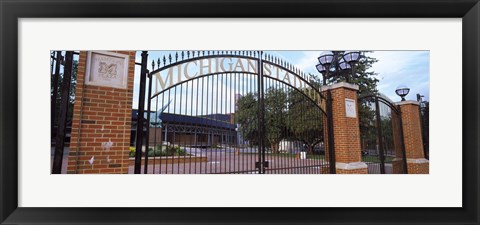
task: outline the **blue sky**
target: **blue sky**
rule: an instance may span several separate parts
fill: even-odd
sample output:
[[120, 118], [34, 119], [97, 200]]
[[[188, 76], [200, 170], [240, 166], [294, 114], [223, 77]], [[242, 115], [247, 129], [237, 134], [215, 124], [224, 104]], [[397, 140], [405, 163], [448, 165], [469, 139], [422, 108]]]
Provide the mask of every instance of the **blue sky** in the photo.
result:
[[[404, 85], [410, 88], [410, 93], [406, 97], [407, 100], [416, 100], [416, 94], [419, 93], [425, 96], [424, 99], [429, 101], [429, 51], [375, 51], [366, 53], [369, 56], [378, 59], [378, 62], [373, 64], [371, 70], [377, 73], [377, 79], [380, 80], [377, 86], [379, 91], [387, 96], [395, 102], [401, 99], [395, 94], [395, 90], [399, 85]], [[315, 68], [315, 65], [318, 64], [317, 58], [322, 51], [266, 51], [266, 53], [279, 57], [289, 62], [305, 72], [321, 76]], [[138, 104], [139, 80], [139, 76], [140, 66], [136, 66], [135, 73], [135, 78], [133, 108], [137, 108]], [[162, 56], [171, 52], [159, 51], [149, 51], [149, 70], [152, 59], [162, 58]], [[137, 52], [136, 62], [141, 62], [141, 51]]]

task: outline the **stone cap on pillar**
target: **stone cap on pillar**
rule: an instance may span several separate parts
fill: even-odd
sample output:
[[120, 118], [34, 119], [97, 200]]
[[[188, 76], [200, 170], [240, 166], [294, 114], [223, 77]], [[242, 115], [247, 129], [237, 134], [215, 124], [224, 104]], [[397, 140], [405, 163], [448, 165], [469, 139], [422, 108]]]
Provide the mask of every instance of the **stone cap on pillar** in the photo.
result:
[[408, 100], [404, 101], [396, 102], [395, 105], [400, 105], [398, 106], [402, 105], [406, 105], [411, 104], [415, 105], [419, 105], [421, 104], [417, 101], [411, 100]]
[[320, 87], [320, 91], [325, 91], [340, 88], [345, 88], [354, 90], [358, 91], [359, 90], [359, 86], [358, 85], [345, 82], [340, 82], [331, 85], [325, 86]]

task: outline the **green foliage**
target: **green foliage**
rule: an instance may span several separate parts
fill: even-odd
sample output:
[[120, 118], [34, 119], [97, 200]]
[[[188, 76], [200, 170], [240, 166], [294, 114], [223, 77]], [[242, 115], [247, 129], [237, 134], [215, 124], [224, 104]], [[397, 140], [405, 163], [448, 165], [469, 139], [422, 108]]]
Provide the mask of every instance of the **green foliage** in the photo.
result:
[[129, 150], [130, 148], [129, 157], [135, 157], [135, 155], [136, 151], [134, 147], [130, 147]]
[[155, 156], [183, 156], [188, 155], [186, 151], [180, 147], [179, 146], [171, 145], [157, 145], [155, 148], [154, 152]]
[[281, 89], [271, 87], [266, 91], [264, 99], [265, 111], [264, 109], [265, 127], [266, 139], [270, 145], [272, 153], [278, 153], [279, 144], [281, 140], [285, 138], [286, 134], [287, 112], [287, 94]]
[[[377, 94], [377, 83], [380, 81], [376, 77], [378, 74], [370, 70], [373, 64], [379, 60], [365, 55], [366, 51], [362, 52], [363, 57], [361, 57], [359, 61], [355, 67], [355, 77], [352, 77], [349, 82], [355, 84], [359, 86], [359, 96], [362, 96], [372, 94]], [[345, 80], [345, 75], [349, 75], [351, 78], [351, 70], [346, 71], [342, 72], [341, 71], [340, 76], [332, 76], [327, 80], [327, 84], [332, 84], [340, 82]], [[342, 54], [337, 54], [338, 60], [340, 60]], [[336, 53], [343, 53], [341, 50]]]
[[288, 130], [292, 133], [296, 140], [302, 141], [306, 145], [308, 153], [312, 154], [314, 146], [320, 142], [324, 140], [323, 130], [323, 126], [324, 116], [322, 112], [315, 103], [309, 100], [299, 92], [292, 89], [289, 93], [289, 103], [287, 124]]
[[[287, 90], [270, 87], [265, 92], [264, 101], [265, 135], [266, 141], [269, 145], [272, 153], [278, 153], [279, 143], [288, 136], [296, 140], [299, 140], [306, 144], [310, 153], [313, 153], [313, 147], [323, 140], [323, 116], [322, 112], [315, 103], [307, 99], [305, 95], [298, 91], [293, 89]], [[238, 100], [237, 123], [240, 124], [240, 131], [245, 139], [256, 145], [259, 132], [258, 134], [257, 110], [258, 104], [254, 94], [249, 94], [242, 97]]]
[[[73, 67], [71, 81], [68, 103], [67, 121], [71, 120], [73, 116], [73, 106], [75, 102], [75, 95], [77, 80], [78, 65], [78, 61], [74, 59], [73, 63]], [[60, 73], [58, 77], [58, 83], [55, 84], [53, 79], [54, 73], [52, 73], [51, 78], [51, 89], [50, 87], [51, 96], [53, 96], [54, 87], [56, 84], [57, 88], [57, 96], [54, 103], [56, 107], [56, 113], [60, 112], [61, 95], [63, 80], [63, 73]], [[55, 119], [54, 123], [56, 124], [57, 123], [57, 119]]]
[[[153, 148], [149, 148], [147, 153], [148, 157], [161, 156], [185, 156], [189, 154], [182, 148], [178, 146], [174, 146], [170, 145], [169, 146], [165, 145], [158, 145]], [[129, 157], [135, 157], [135, 153], [136, 151], [134, 147], [130, 147], [130, 150]], [[143, 155], [141, 156], [145, 156], [144, 152]]]
[[257, 140], [259, 134], [258, 129], [258, 117], [257, 119], [258, 111], [258, 105], [257, 98], [255, 93], [248, 93], [238, 99], [237, 104], [238, 110], [236, 114], [236, 122], [240, 125], [239, 129], [244, 139], [249, 141], [251, 145], [258, 145], [258, 138]]

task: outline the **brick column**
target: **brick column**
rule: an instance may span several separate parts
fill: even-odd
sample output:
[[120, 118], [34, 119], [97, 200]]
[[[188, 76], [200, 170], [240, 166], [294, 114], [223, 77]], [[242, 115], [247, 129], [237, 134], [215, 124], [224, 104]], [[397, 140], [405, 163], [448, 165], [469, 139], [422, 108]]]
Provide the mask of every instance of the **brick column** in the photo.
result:
[[101, 52], [91, 52], [81, 51], [79, 59], [72, 126], [71, 141], [67, 170], [68, 174], [99, 173], [103, 174], [110, 173], [124, 174], [128, 172], [128, 166], [132, 102], [133, 94], [133, 85], [135, 61], [135, 51]]
[[419, 103], [415, 101], [404, 101], [396, 103], [400, 108], [402, 120], [403, 136], [404, 143], [407, 161], [407, 168], [409, 174], [429, 174], [429, 161], [425, 158], [423, 148], [423, 142], [422, 137], [420, 120]]
[[358, 112], [357, 96], [358, 86], [349, 83], [341, 82], [327, 87], [322, 90], [326, 96], [327, 90], [330, 90], [332, 98], [332, 103], [333, 129], [336, 165], [336, 173], [341, 174], [364, 174], [368, 173], [368, 166], [363, 162], [361, 162], [361, 153], [360, 134]]

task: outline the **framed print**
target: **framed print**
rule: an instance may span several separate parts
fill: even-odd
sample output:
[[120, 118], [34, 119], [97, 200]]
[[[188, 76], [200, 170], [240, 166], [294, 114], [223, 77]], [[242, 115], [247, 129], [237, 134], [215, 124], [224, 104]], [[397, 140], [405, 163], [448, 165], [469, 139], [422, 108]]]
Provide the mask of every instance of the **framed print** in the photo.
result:
[[281, 223], [310, 224], [425, 224], [430, 223], [479, 224], [478, 100], [480, 3], [476, 0], [456, 1], [433, 0], [401, 1], [269, 1], [247, 2], [223, 1], [103, 1], [2, 1], [0, 7], [2, 17], [1, 34], [0, 193], [0, 224], [138, 224]]

